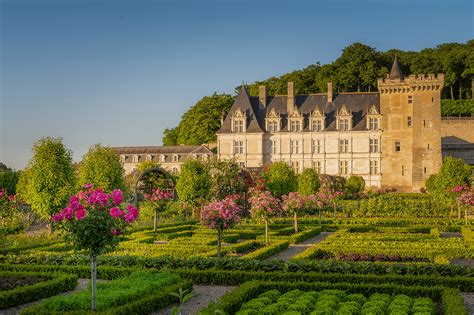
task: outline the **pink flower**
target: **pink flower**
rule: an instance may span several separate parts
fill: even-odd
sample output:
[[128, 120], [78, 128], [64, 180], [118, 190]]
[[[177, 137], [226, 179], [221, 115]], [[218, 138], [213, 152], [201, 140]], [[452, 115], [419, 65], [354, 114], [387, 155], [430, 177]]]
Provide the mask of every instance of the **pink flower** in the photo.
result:
[[137, 208], [132, 205], [129, 204], [127, 207], [127, 210], [129, 214], [131, 214], [136, 218], [138, 217], [139, 213], [137, 209]]
[[97, 195], [97, 202], [98, 204], [103, 206], [107, 205], [110, 196], [109, 195], [102, 192], [98, 192]]
[[111, 233], [113, 234], [111, 235], [117, 235], [115, 236], [120, 235], [122, 234], [122, 232], [120, 228], [119, 228], [117, 229], [112, 229]]
[[114, 218], [118, 218], [123, 216], [124, 212], [117, 207], [112, 207], [114, 208], [111, 208], [109, 212], [110, 216]]
[[86, 210], [82, 208], [78, 210], [77, 210], [75, 214], [76, 221], [77, 220], [81, 220], [85, 218], [87, 214]]
[[131, 223], [131, 222], [135, 221], [136, 217], [132, 214], [130, 213], [126, 213], [128, 214], [125, 214], [124, 218], [127, 223]]
[[53, 215], [52, 220], [53, 222], [57, 222], [62, 220], [63, 219], [63, 215], [60, 213], [56, 213], [58, 214]]
[[84, 189], [88, 190], [92, 188], [93, 188], [93, 184], [88, 183], [84, 185]]
[[114, 205], [118, 205], [122, 203], [123, 201], [123, 195], [121, 190], [119, 189], [115, 189], [117, 190], [113, 190], [112, 195], [112, 197]]
[[13, 202], [14, 200], [15, 202], [15, 195], [9, 195], [8, 197], [9, 201]]
[[0, 199], [6, 194], [2, 191], [0, 191]]
[[62, 210], [61, 215], [62, 217], [68, 220], [70, 220], [73, 214], [73, 210], [71, 208], [67, 207]]

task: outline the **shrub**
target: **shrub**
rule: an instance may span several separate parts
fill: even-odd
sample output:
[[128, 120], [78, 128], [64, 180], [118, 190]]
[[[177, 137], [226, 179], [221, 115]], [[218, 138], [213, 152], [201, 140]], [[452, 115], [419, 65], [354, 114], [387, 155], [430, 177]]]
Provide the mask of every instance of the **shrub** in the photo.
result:
[[266, 182], [266, 186], [273, 196], [277, 197], [281, 197], [282, 195], [286, 195], [290, 192], [296, 191], [298, 183], [297, 178], [294, 171], [287, 163], [282, 161], [283, 162], [277, 162], [269, 165], [264, 175]]
[[347, 179], [345, 187], [347, 192], [351, 194], [354, 194], [363, 192], [365, 188], [365, 181], [361, 176], [357, 176], [353, 175]]
[[306, 196], [316, 193], [319, 189], [320, 185], [319, 178], [319, 176], [316, 170], [312, 168], [306, 168], [298, 177], [298, 191], [301, 195]]

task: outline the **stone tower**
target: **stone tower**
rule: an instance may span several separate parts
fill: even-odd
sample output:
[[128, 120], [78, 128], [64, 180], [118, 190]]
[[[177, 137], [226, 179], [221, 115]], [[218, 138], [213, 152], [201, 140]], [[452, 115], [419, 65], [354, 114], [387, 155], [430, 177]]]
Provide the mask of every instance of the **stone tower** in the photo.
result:
[[418, 76], [412, 75], [404, 77], [399, 63], [395, 57], [390, 73], [387, 78], [378, 80], [378, 87], [380, 94], [380, 109], [382, 116], [382, 127], [383, 131], [381, 144], [382, 164], [381, 162], [382, 187], [389, 188], [395, 188], [400, 191], [418, 191], [425, 186], [425, 181], [430, 175], [438, 172], [442, 162], [441, 147], [441, 134], [440, 93], [444, 83], [444, 75], [440, 74], [436, 75]]

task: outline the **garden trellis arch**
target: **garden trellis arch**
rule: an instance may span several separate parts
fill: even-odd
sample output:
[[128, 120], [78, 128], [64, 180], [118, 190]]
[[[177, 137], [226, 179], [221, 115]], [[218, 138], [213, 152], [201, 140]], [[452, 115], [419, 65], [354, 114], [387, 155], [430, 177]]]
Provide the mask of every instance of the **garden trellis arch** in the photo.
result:
[[165, 190], [173, 195], [174, 199], [176, 196], [175, 185], [175, 181], [173, 176], [169, 172], [164, 169], [160, 167], [155, 167], [146, 169], [141, 173], [136, 182], [133, 197], [133, 201], [138, 208], [138, 203], [143, 196], [144, 192], [150, 194], [152, 190], [158, 188], [151, 185], [151, 184], [146, 182], [146, 179], [154, 175], [158, 175], [158, 177], [163, 179], [167, 187]]

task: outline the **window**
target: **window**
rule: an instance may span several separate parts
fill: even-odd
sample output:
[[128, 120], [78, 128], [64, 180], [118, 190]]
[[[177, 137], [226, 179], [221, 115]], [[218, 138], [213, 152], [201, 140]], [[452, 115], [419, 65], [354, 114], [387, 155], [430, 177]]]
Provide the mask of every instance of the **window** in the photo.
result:
[[430, 144], [428, 142], [427, 147], [427, 149], [430, 150]]
[[339, 152], [342, 153], [347, 153], [348, 151], [349, 140], [345, 139], [341, 139], [340, 141], [339, 139]]
[[301, 124], [300, 121], [296, 120], [291, 120], [290, 123], [290, 131], [293, 132], [299, 132], [301, 128]]
[[423, 127], [426, 127], [426, 120], [423, 120]]
[[400, 141], [396, 141], [395, 144], [395, 152], [400, 152], [401, 150], [401, 145]]
[[379, 119], [374, 117], [370, 117], [369, 120], [369, 130], [378, 130], [379, 128]]
[[203, 154], [202, 157], [203, 160], [207, 160], [208, 159], [208, 155], [207, 154]]
[[238, 162], [238, 165], [243, 168], [246, 167], [246, 163], [244, 162]]
[[408, 97], [408, 104], [413, 104], [413, 97], [414, 96], [410, 95]]
[[277, 132], [278, 130], [278, 121], [274, 120], [269, 120], [268, 123], [268, 131], [271, 132]]
[[319, 173], [317, 174], [321, 174], [322, 172], [322, 165], [321, 161], [313, 161], [312, 164], [313, 164], [313, 168]]
[[323, 130], [322, 122], [323, 121], [319, 119], [315, 119], [313, 120], [312, 121], [311, 125], [311, 129], [312, 131], [316, 131], [318, 132]]
[[290, 140], [290, 154], [297, 154], [301, 153], [300, 150], [300, 141], [296, 140]]
[[234, 133], [239, 133], [244, 132], [244, 120], [242, 119], [234, 119], [233, 130]]
[[173, 167], [172, 172], [173, 174], [177, 174], [178, 172], [178, 168], [177, 167]]
[[121, 162], [124, 163], [126, 162], [127, 158], [125, 155], [121, 155], [120, 158]]
[[244, 146], [243, 141], [234, 141], [234, 154], [243, 154], [244, 152]]
[[272, 154], [276, 154], [277, 152], [277, 141], [275, 140], [271, 140], [270, 143], [270, 153]]
[[404, 176], [406, 175], [406, 170], [405, 166], [402, 165], [401, 175]]
[[147, 155], [146, 157], [146, 161], [152, 161], [152, 156], [151, 155]]
[[179, 156], [178, 155], [174, 155], [173, 157], [173, 161], [176, 162], [180, 161], [179, 160]]
[[425, 166], [424, 168], [424, 174], [428, 173], [427, 172], [427, 168]]
[[370, 175], [377, 175], [379, 173], [379, 169], [378, 162], [377, 160], [371, 160], [370, 163]]
[[350, 130], [349, 129], [349, 119], [347, 118], [342, 118], [344, 119], [339, 119], [339, 130], [344, 131]]
[[348, 173], [348, 161], [339, 161], [339, 174], [342, 175], [347, 175]]
[[375, 153], [379, 152], [379, 139], [369, 139], [369, 152], [371, 153]]
[[412, 118], [413, 117], [409, 116], [407, 118], [407, 125], [410, 129], [412, 126]]
[[134, 155], [132, 159], [133, 164], [134, 163], [138, 163], [139, 157], [138, 159], [138, 155]]
[[299, 171], [299, 162], [297, 161], [292, 161], [290, 164], [292, 168], [293, 168], [296, 173], [300, 172]]
[[321, 140], [312, 140], [312, 153], [321, 153]]
[[166, 160], [166, 156], [164, 155], [160, 155], [160, 162], [165, 162]]

